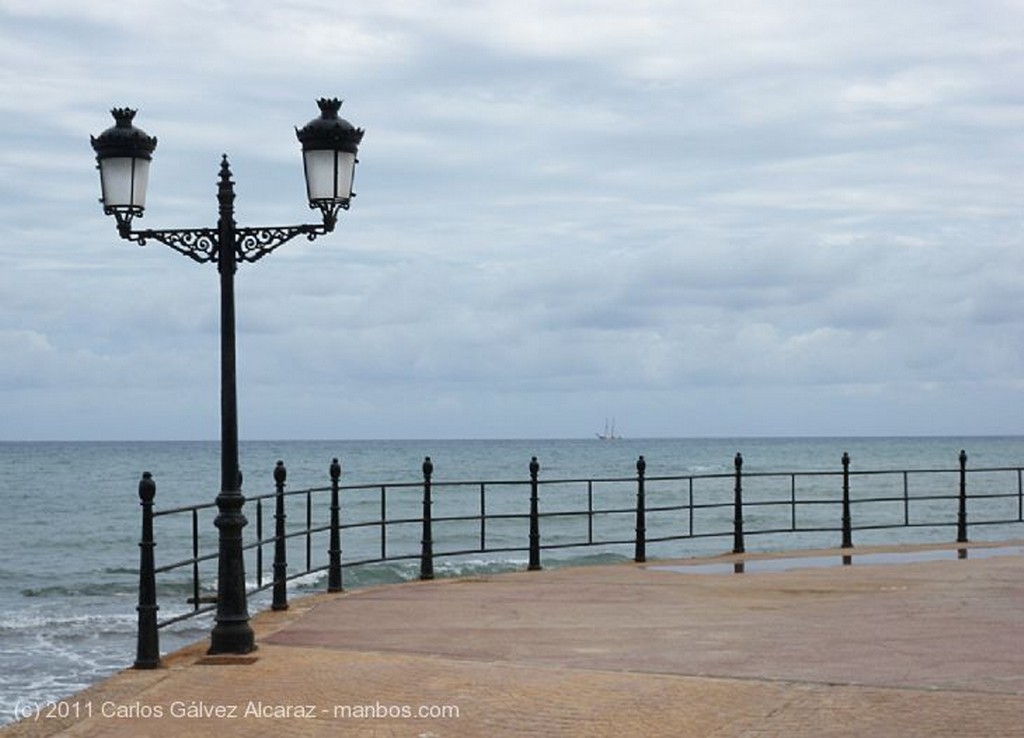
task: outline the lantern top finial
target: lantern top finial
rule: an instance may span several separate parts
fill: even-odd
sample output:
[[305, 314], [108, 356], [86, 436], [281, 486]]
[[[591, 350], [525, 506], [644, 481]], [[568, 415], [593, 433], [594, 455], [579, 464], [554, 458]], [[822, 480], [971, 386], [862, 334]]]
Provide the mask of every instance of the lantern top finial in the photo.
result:
[[322, 150], [338, 150], [356, 154], [365, 131], [354, 126], [348, 121], [337, 114], [343, 102], [337, 98], [321, 98], [316, 102], [321, 112], [320, 116], [308, 122], [304, 127], [296, 129], [296, 135], [302, 145], [303, 151]]
[[99, 135], [91, 138], [92, 145], [99, 159], [117, 157], [128, 157], [149, 160], [157, 144], [157, 140], [132, 124], [137, 110], [125, 107], [111, 109], [111, 113], [115, 121], [115, 125], [109, 128]]
[[132, 122], [138, 110], [125, 107], [123, 108], [112, 108], [111, 113], [114, 118], [116, 123], [116, 127], [121, 128], [128, 128], [132, 126]]
[[338, 113], [343, 101], [337, 98], [321, 98], [317, 100], [317, 104], [321, 112], [322, 119], [334, 119], [338, 118]]

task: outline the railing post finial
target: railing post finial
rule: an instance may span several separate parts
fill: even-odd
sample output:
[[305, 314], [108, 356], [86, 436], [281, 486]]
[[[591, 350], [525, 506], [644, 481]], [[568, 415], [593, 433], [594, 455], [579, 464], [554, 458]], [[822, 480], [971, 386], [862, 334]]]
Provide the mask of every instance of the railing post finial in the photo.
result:
[[279, 611], [288, 610], [287, 591], [287, 569], [285, 512], [284, 493], [287, 472], [283, 461], [277, 460], [273, 475], [276, 487], [275, 534], [275, 550], [273, 568], [274, 576], [272, 610]]
[[[850, 462], [850, 458], [847, 452], [844, 452], [841, 458], [843, 470], [842, 509], [842, 548], [853, 548], [852, 535], [852, 525], [850, 499], [849, 472]], [[853, 562], [847, 561], [844, 557], [844, 563], [848, 564]]]
[[645, 478], [646, 462], [644, 456], [640, 455], [636, 463], [637, 479], [637, 494], [634, 562], [641, 563], [646, 561], [646, 516], [645, 493]]
[[538, 478], [540, 467], [537, 457], [533, 455], [529, 467], [531, 482], [529, 547], [529, 559], [528, 570], [532, 571], [541, 570], [540, 554], [539, 511]]
[[734, 459], [735, 478], [734, 495], [734, 540], [733, 553], [737, 554], [745, 552], [743, 520], [742, 501], [742, 473], [743, 459], [741, 453], [737, 452]]
[[967, 543], [968, 539], [966, 476], [966, 468], [968, 456], [965, 450], [961, 450], [959, 454], [960, 473], [959, 480], [959, 501], [957, 531], [957, 543]]
[[160, 666], [159, 641], [157, 619], [158, 606], [156, 596], [153, 521], [153, 507], [156, 491], [156, 485], [149, 471], [143, 473], [138, 488], [138, 492], [142, 509], [142, 533], [140, 543], [139, 594], [138, 613], [137, 655], [134, 665], [135, 669], [152, 669]]
[[342, 555], [340, 531], [340, 513], [339, 488], [342, 471], [339, 459], [335, 456], [330, 464], [329, 471], [331, 482], [330, 535], [329, 554], [328, 581], [328, 592], [343, 592], [342, 570], [341, 559]]
[[421, 553], [420, 580], [430, 580], [434, 578], [433, 563], [431, 480], [434, 467], [430, 457], [426, 456], [422, 465], [423, 481], [423, 502]]

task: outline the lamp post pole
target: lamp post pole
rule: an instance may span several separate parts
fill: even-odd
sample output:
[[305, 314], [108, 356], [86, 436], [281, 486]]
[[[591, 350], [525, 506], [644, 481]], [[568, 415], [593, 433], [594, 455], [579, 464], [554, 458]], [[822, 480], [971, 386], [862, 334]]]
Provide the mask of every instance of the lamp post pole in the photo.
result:
[[219, 218], [217, 228], [153, 230], [132, 230], [132, 220], [143, 215], [149, 165], [157, 140], [131, 125], [136, 111], [125, 108], [112, 110], [116, 125], [92, 140], [100, 171], [103, 211], [115, 216], [120, 237], [143, 245], [149, 240], [159, 241], [199, 263], [216, 262], [220, 278], [221, 347], [221, 487], [216, 499], [218, 515], [214, 523], [219, 532], [216, 624], [211, 633], [209, 654], [246, 654], [255, 649], [254, 635], [249, 622], [241, 530], [246, 526], [239, 459], [234, 287], [234, 277], [239, 262], [254, 262], [301, 234], [311, 241], [334, 230], [340, 210], [349, 208], [356, 154], [364, 132], [337, 116], [341, 103], [337, 98], [317, 101], [322, 115], [295, 132], [302, 144], [309, 205], [321, 211], [323, 224], [245, 228], [239, 228], [234, 221], [234, 183], [226, 154], [222, 157], [218, 187]]
[[217, 262], [220, 279], [221, 348], [221, 487], [216, 499], [219, 514], [214, 522], [219, 532], [217, 609], [216, 624], [211, 633], [210, 653], [248, 653], [254, 649], [254, 635], [248, 620], [242, 547], [242, 530], [248, 522], [241, 510], [245, 501], [241, 491], [239, 460], [234, 285], [234, 275], [237, 267], [234, 213], [234, 188], [226, 156], [222, 161], [218, 191], [219, 212]]

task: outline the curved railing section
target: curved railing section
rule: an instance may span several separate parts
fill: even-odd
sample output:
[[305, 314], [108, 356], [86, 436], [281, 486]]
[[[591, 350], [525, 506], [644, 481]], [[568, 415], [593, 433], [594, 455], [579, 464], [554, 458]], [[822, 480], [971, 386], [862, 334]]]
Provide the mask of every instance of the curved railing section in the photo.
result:
[[[820, 471], [744, 472], [742, 455], [736, 454], [731, 472], [662, 476], [650, 475], [643, 455], [627, 476], [607, 478], [544, 479], [535, 456], [521, 480], [436, 481], [430, 457], [425, 458], [417, 482], [342, 485], [339, 459], [330, 463], [328, 485], [287, 490], [287, 470], [280, 460], [273, 469], [274, 491], [246, 498], [245, 514], [250, 517], [244, 542], [249, 595], [273, 589], [272, 609], [287, 609], [287, 585], [297, 579], [326, 575], [326, 591], [342, 591], [345, 571], [390, 562], [418, 562], [420, 579], [432, 579], [436, 559], [526, 554], [528, 571], [542, 568], [541, 553], [572, 549], [632, 549], [632, 560], [645, 562], [649, 547], [675, 557], [705, 553], [698, 544], [722, 539], [733, 553], [744, 553], [751, 537], [816, 535], [843, 549], [853, 549], [854, 538], [890, 529], [952, 529], [948, 539], [967, 544], [969, 531], [988, 526], [1006, 526], [1024, 523], [1024, 467], [967, 468], [967, 455], [961, 451], [958, 466], [949, 469], [851, 470], [849, 455], [843, 454], [840, 468]], [[156, 482], [147, 471], [139, 487], [142, 510], [137, 668], [159, 665], [158, 629], [215, 610], [217, 549], [212, 520], [217, 510], [214, 502], [166, 509], [156, 508]], [[161, 544], [186, 552], [157, 567], [154, 552], [158, 526]], [[174, 613], [158, 619], [158, 590]]]

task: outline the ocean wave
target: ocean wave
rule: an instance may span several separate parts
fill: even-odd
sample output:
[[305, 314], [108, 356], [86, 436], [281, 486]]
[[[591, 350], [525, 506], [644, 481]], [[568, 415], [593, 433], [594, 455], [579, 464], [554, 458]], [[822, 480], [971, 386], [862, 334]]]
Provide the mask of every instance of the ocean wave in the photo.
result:
[[548, 556], [547, 563], [551, 566], [595, 566], [615, 564], [633, 561], [633, 557], [629, 555], [612, 552], [602, 552], [564, 558]]
[[54, 585], [42, 587], [31, 587], [20, 590], [20, 594], [28, 598], [54, 598], [61, 599], [71, 597], [130, 597], [137, 596], [138, 588], [137, 582], [134, 586], [123, 583], [88, 583], [79, 585]]
[[[524, 556], [508, 556], [494, 555], [489, 557], [457, 558], [435, 557], [433, 565], [434, 578], [452, 578], [482, 576], [525, 570], [529, 560]], [[350, 567], [343, 569], [343, 582], [346, 589], [402, 583], [420, 579], [420, 563], [418, 559], [409, 560], [381, 562]], [[549, 567], [602, 565], [618, 563], [631, 560], [629, 555], [612, 552], [602, 552], [575, 556], [546, 555], [543, 564]], [[325, 590], [328, 578], [326, 572], [317, 572], [291, 581], [288, 585], [304, 592]]]
[[0, 634], [6, 635], [17, 633], [72, 635], [82, 633], [89, 635], [101, 634], [105, 632], [122, 632], [133, 627], [138, 620], [135, 611], [78, 614], [55, 612], [45, 610], [33, 609], [27, 610], [6, 611], [0, 614]]
[[119, 567], [108, 567], [103, 569], [102, 568], [102, 573], [116, 575], [131, 575], [137, 577], [139, 571], [137, 568]]

